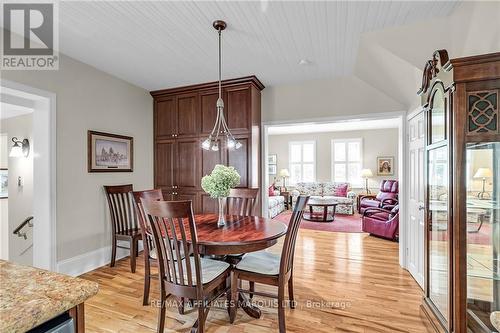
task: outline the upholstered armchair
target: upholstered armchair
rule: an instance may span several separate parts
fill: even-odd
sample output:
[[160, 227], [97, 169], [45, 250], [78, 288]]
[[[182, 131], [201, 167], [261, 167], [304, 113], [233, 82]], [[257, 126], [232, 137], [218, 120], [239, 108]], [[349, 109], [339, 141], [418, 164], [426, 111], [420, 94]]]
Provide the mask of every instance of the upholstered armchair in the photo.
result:
[[362, 219], [362, 231], [381, 237], [393, 240], [397, 239], [398, 235], [399, 225], [399, 205], [395, 205], [391, 210], [387, 210], [382, 208], [368, 208], [364, 211]]
[[398, 204], [398, 180], [382, 180], [379, 193], [375, 196], [371, 195], [365, 195], [360, 197], [358, 210], [361, 214], [368, 208], [380, 208], [391, 209]]

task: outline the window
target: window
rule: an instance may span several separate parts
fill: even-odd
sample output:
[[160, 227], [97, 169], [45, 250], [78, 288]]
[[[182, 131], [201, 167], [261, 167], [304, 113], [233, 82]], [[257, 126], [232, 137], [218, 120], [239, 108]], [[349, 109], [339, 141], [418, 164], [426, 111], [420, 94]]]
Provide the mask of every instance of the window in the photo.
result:
[[352, 187], [361, 187], [363, 183], [360, 174], [362, 167], [362, 140], [357, 138], [355, 139], [346, 139], [332, 140], [332, 182], [349, 182]]
[[315, 181], [315, 176], [316, 167], [315, 162], [316, 158], [315, 147], [315, 141], [304, 141], [302, 142], [289, 142], [289, 153], [290, 175], [290, 183], [294, 184], [298, 182], [311, 182]]

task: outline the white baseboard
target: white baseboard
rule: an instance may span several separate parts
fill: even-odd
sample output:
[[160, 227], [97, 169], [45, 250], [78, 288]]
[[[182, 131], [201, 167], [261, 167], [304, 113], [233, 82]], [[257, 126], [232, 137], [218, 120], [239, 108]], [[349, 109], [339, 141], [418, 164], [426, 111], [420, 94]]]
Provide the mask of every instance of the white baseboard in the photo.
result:
[[[57, 272], [73, 276], [78, 276], [98, 268], [109, 264], [111, 260], [111, 246], [108, 246], [89, 252], [67, 259], [57, 262]], [[130, 252], [128, 249], [117, 248], [116, 260], [129, 256]], [[142, 242], [139, 242], [139, 251], [143, 250]], [[128, 242], [127, 245], [123, 244], [124, 246], [128, 246]]]

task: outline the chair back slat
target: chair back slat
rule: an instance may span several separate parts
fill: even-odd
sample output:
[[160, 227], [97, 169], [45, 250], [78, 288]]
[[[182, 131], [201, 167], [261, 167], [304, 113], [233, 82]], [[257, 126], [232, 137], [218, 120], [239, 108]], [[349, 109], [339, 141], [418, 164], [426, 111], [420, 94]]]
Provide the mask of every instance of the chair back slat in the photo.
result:
[[288, 227], [287, 234], [286, 234], [282, 251], [280, 267], [280, 275], [288, 273], [292, 269], [293, 265], [293, 260], [296, 240], [297, 238], [298, 232], [305, 208], [309, 199], [309, 196], [299, 196], [296, 202]]
[[[189, 254], [188, 241], [186, 235], [186, 231], [184, 225], [184, 223], [182, 223], [182, 219], [179, 219], [178, 223], [179, 225], [180, 233], [181, 237], [181, 241], [176, 244], [182, 244], [184, 253], [186, 254], [186, 258], [190, 259], [189, 258], [188, 252]], [[188, 281], [188, 285], [193, 285], [191, 265], [186, 265], [186, 270]], [[178, 255], [180, 255], [180, 252], [178, 252]]]
[[257, 203], [257, 198], [259, 190], [258, 188], [239, 188], [237, 189], [231, 189], [229, 196], [227, 198], [226, 208], [227, 214], [233, 215], [248, 216], [252, 216], [255, 212], [255, 208]]
[[144, 254], [148, 256], [154, 248], [154, 244], [153, 237], [151, 229], [147, 227], [146, 216], [141, 200], [142, 198], [146, 201], [160, 201], [164, 200], [162, 191], [159, 189], [152, 189], [154, 190], [137, 191], [131, 192], [134, 198], [136, 214], [140, 227], [144, 244], [144, 251], [148, 251]]
[[126, 185], [110, 186], [104, 186], [110, 213], [113, 231], [115, 233], [120, 233], [129, 230], [137, 230], [138, 226], [136, 213], [134, 207], [132, 192], [133, 188], [131, 184]]
[[[184, 286], [200, 288], [200, 293], [202, 286], [202, 275], [200, 259], [197, 244], [197, 235], [191, 201], [146, 201], [141, 199], [148, 222], [153, 234], [154, 243], [157, 249], [159, 268], [160, 274], [167, 283]], [[181, 248], [184, 249], [184, 254], [185, 258], [181, 260]], [[191, 247], [187, 242], [191, 242]], [[195, 274], [193, 279], [193, 271]]]

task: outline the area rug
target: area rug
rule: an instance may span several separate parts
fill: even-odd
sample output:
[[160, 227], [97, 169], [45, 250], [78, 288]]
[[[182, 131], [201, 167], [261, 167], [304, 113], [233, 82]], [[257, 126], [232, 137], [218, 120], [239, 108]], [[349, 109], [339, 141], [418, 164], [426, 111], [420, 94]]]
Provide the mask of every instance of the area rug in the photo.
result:
[[[313, 230], [335, 232], [358, 233], [362, 233], [361, 220], [361, 215], [357, 214], [351, 215], [347, 215], [335, 214], [335, 220], [331, 222], [316, 222], [308, 221], [303, 219], [301, 222], [300, 228]], [[288, 225], [292, 212], [293, 211], [285, 211], [273, 218], [273, 219], [284, 223]]]

